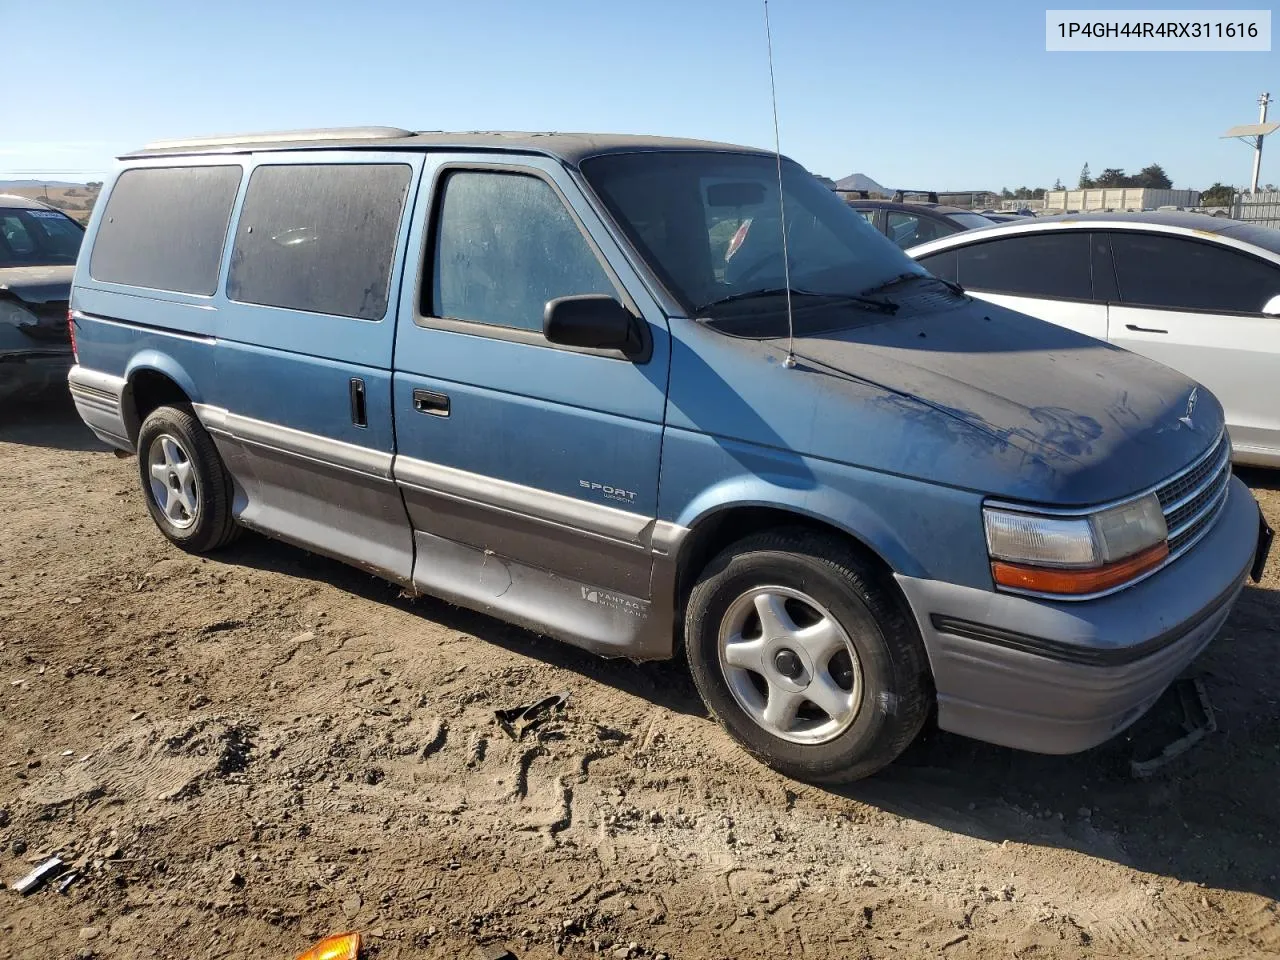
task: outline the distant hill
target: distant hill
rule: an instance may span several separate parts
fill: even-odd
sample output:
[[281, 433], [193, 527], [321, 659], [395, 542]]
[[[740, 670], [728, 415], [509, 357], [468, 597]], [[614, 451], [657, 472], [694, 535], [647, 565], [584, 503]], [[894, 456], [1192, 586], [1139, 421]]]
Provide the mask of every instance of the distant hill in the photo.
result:
[[836, 184], [836, 189], [842, 191], [855, 191], [860, 190], [887, 194], [891, 192], [868, 176], [860, 173], [854, 173], [839, 180]]
[[91, 188], [85, 183], [76, 183], [60, 181], [11, 180], [0, 182], [0, 195], [15, 195], [37, 200], [59, 209], [83, 225], [87, 222], [98, 197], [101, 184], [95, 181], [95, 187]]
[[24, 189], [38, 189], [46, 187], [53, 188], [63, 188], [84, 187], [86, 182], [73, 182], [54, 180], [45, 180], [26, 179], [22, 180], [0, 180], [0, 191], [8, 191]]

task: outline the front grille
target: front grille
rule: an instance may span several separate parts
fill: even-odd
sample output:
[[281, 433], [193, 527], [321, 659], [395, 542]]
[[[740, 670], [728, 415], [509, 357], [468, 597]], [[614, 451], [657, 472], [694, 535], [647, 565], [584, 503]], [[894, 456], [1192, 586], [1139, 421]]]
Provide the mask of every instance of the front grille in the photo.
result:
[[1171, 480], [1156, 491], [1168, 527], [1168, 544], [1171, 558], [1190, 546], [1210, 527], [1225, 504], [1230, 475], [1230, 442], [1225, 431], [1218, 443], [1188, 470]]

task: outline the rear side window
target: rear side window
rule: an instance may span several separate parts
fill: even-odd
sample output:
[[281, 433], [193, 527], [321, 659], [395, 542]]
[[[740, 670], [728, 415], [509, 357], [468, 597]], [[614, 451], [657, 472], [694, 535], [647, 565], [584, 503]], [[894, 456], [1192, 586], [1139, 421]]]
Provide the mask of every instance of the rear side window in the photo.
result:
[[1115, 231], [1110, 235], [1121, 302], [1128, 304], [1164, 308], [1250, 314], [1260, 313], [1266, 302], [1280, 293], [1280, 266], [1271, 265], [1237, 251], [1185, 238]]
[[236, 301], [367, 320], [379, 320], [386, 314], [396, 241], [412, 169], [404, 164], [261, 165], [252, 173], [238, 224], [227, 284], [227, 296]]
[[999, 240], [969, 245], [957, 249], [956, 280], [965, 287], [976, 290], [1025, 296], [1089, 300], [1093, 298], [1091, 278], [1089, 234], [1085, 231], [1063, 231], [1047, 234], [1021, 234]]
[[205, 296], [215, 293], [231, 212], [243, 172], [239, 165], [187, 167], [139, 168], [123, 171], [112, 190], [99, 225], [90, 260], [90, 275], [98, 281]]
[[541, 332], [545, 302], [559, 297], [586, 294], [616, 295], [615, 288], [576, 223], [554, 190], [538, 177], [520, 174], [461, 171], [447, 175], [437, 217], [431, 314], [438, 317]]

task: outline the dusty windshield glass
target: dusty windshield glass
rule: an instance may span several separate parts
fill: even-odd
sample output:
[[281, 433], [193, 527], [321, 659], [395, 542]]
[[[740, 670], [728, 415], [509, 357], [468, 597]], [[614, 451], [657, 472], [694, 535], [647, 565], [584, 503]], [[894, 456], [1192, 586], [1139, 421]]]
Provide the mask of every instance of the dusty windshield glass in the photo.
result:
[[[596, 157], [583, 163], [585, 176], [642, 255], [691, 315], [717, 317], [740, 312], [784, 314], [786, 300], [775, 295], [786, 283], [779, 204], [777, 162], [773, 156], [696, 151], [678, 152], [657, 151]], [[794, 162], [783, 161], [783, 182], [791, 288], [828, 297], [807, 297], [806, 308], [849, 313], [850, 298], [904, 274], [925, 272], [867, 221]]]

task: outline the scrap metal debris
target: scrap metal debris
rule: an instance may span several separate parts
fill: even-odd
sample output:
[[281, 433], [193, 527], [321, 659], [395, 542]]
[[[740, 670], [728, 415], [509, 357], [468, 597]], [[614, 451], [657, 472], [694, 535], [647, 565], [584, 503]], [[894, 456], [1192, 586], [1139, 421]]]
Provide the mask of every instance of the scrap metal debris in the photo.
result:
[[1130, 761], [1131, 774], [1137, 778], [1146, 778], [1188, 750], [1207, 735], [1217, 730], [1216, 720], [1212, 706], [1202, 680], [1198, 677], [1180, 679], [1174, 683], [1174, 689], [1182, 709], [1184, 735], [1167, 744], [1156, 756], [1143, 760], [1135, 758]]
[[361, 947], [361, 935], [357, 932], [349, 932], [330, 936], [320, 941], [298, 957], [297, 960], [358, 960]]
[[504, 709], [495, 710], [494, 715], [499, 725], [508, 736], [517, 741], [521, 740], [526, 732], [542, 724], [555, 713], [563, 709], [570, 696], [569, 690], [547, 697], [533, 704]]
[[37, 890], [48, 880], [55, 876], [63, 870], [65, 865], [63, 860], [57, 856], [53, 856], [39, 865], [33, 871], [12, 885], [13, 889], [24, 896]]

